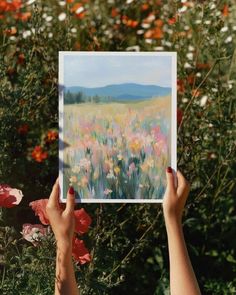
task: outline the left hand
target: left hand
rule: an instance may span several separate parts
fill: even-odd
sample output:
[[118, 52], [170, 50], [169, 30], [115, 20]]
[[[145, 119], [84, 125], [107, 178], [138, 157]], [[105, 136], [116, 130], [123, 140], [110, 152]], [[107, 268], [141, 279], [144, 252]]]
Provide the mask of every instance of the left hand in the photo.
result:
[[46, 212], [48, 216], [50, 224], [54, 233], [57, 242], [57, 246], [63, 248], [61, 249], [67, 250], [68, 248], [72, 249], [72, 240], [74, 232], [75, 224], [74, 210], [75, 198], [73, 187], [70, 188], [67, 194], [67, 200], [65, 210], [60, 207], [59, 200], [59, 190], [60, 192], [59, 184], [59, 180], [57, 179], [53, 187], [48, 203], [46, 207]]

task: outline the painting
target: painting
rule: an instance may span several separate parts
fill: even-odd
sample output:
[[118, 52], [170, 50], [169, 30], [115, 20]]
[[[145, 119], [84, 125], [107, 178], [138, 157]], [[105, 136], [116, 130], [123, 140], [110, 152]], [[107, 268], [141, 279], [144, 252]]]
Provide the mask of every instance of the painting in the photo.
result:
[[115, 203], [119, 202], [136, 203], [144, 202], [151, 203], [162, 202], [166, 184], [166, 167], [170, 166], [176, 171], [176, 52], [59, 52], [59, 178], [61, 190], [61, 202], [66, 201], [68, 187], [72, 184], [76, 193], [76, 202], [92, 202]]

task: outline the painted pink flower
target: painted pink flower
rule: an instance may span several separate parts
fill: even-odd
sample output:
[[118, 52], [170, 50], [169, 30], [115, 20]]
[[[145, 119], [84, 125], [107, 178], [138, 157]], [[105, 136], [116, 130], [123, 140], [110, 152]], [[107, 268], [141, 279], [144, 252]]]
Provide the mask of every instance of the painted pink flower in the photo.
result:
[[39, 216], [39, 218], [42, 224], [47, 225], [49, 225], [49, 221], [48, 217], [46, 213], [46, 206], [48, 202], [48, 199], [39, 199], [41, 200], [36, 200], [30, 203], [29, 206], [31, 206], [32, 210], [35, 211], [35, 215]]
[[106, 195], [106, 196], [112, 193], [112, 190], [111, 190], [107, 188], [104, 190], [104, 195]]
[[74, 211], [75, 219], [75, 232], [80, 233], [78, 234], [83, 234], [87, 232], [90, 225], [92, 221], [91, 217], [88, 215], [84, 208], [80, 208], [82, 209], [76, 210]]
[[165, 140], [160, 140], [154, 144], [154, 149], [155, 153], [158, 157], [163, 154], [166, 154], [167, 152], [167, 144]]
[[89, 253], [87, 248], [85, 247], [84, 242], [83, 240], [79, 240], [78, 238], [73, 238], [72, 255], [74, 257], [75, 261], [79, 262], [80, 264], [84, 264], [91, 261], [91, 257]]
[[24, 239], [30, 242], [35, 246], [37, 246], [38, 242], [40, 242], [44, 236], [46, 236], [48, 229], [43, 226], [44, 225], [38, 224], [33, 224], [25, 223], [27, 224], [23, 224], [22, 231], [23, 232], [21, 232]]
[[127, 174], [129, 176], [129, 178], [132, 174], [136, 169], [135, 163], [133, 161], [129, 166], [129, 168]]
[[13, 207], [17, 205], [21, 202], [23, 196], [22, 191], [14, 188], [11, 188], [9, 185], [5, 184], [0, 184], [0, 207], [4, 207], [9, 208]]

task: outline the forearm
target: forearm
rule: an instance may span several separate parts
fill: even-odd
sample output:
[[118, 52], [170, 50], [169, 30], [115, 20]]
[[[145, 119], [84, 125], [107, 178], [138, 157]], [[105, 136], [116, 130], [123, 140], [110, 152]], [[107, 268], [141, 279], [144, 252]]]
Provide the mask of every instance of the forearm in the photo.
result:
[[183, 233], [182, 226], [180, 222], [174, 221], [168, 222], [167, 220], [166, 225], [168, 239], [168, 243], [170, 264], [170, 287], [171, 295], [197, 295], [201, 294], [190, 260], [186, 246]]
[[74, 271], [71, 253], [72, 253], [71, 246], [71, 245], [64, 246], [59, 245], [57, 246], [56, 267], [55, 289], [55, 295], [69, 295], [67, 294], [75, 295], [79, 295], [79, 291], [77, 287]]

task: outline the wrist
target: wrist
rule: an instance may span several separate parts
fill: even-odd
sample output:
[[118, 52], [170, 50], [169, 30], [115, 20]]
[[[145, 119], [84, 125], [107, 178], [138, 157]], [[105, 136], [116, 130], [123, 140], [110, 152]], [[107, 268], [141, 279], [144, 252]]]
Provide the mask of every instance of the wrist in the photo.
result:
[[56, 245], [57, 243], [57, 251], [59, 251], [65, 253], [72, 253], [72, 241], [71, 241], [64, 239], [58, 239]]
[[177, 218], [176, 216], [172, 217], [165, 217], [165, 223], [167, 231], [169, 229], [182, 229], [182, 223], [181, 218]]

